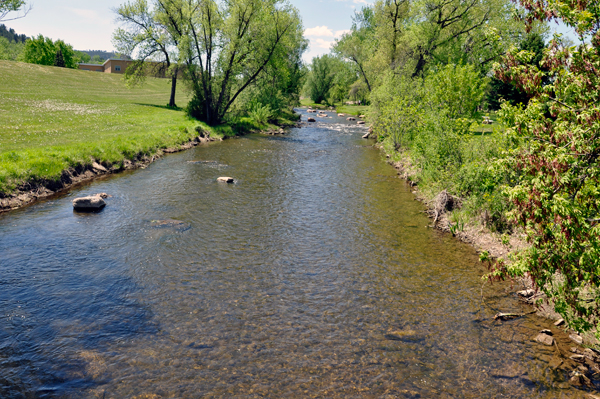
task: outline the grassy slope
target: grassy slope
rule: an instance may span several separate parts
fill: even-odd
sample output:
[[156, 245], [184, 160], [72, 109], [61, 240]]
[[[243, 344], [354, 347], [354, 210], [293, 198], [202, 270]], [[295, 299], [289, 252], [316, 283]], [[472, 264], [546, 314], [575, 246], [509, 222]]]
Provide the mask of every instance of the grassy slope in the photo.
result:
[[[91, 163], [92, 159], [111, 164], [182, 143], [197, 135], [194, 128], [201, 123], [187, 118], [182, 110], [169, 109], [164, 106], [169, 100], [170, 80], [151, 78], [141, 87], [131, 89], [126, 87], [120, 75], [68, 69], [5, 61], [0, 61], [0, 193], [8, 193], [23, 182], [43, 180], [57, 180], [63, 170], [71, 166]], [[188, 99], [180, 86], [176, 104], [185, 105]]]

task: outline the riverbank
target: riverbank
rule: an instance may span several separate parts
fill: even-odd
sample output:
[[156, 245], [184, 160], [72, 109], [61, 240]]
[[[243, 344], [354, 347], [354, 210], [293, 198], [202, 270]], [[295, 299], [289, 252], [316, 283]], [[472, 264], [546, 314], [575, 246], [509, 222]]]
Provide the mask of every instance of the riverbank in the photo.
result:
[[[0, 212], [16, 209], [69, 188], [76, 184], [101, 176], [144, 166], [166, 153], [182, 150], [207, 141], [220, 140], [253, 131], [278, 131], [279, 127], [271, 124], [259, 124], [248, 118], [241, 118], [234, 123], [213, 127], [188, 117], [183, 109], [164, 106], [169, 97], [170, 80], [150, 78], [141, 86], [132, 88], [126, 86], [121, 75], [94, 73], [87, 71], [5, 61], [0, 61], [0, 146]], [[177, 103], [183, 105], [189, 100], [187, 94], [180, 89], [176, 98]], [[294, 124], [292, 115], [283, 115], [277, 123], [284, 125]]]
[[[501, 234], [491, 231], [476, 220], [463, 220], [462, 225], [457, 229], [456, 222], [451, 220], [451, 212], [460, 207], [460, 199], [449, 195], [445, 190], [436, 196], [428, 195], [425, 191], [420, 189], [415, 177], [419, 174], [406, 152], [400, 156], [396, 153], [395, 161], [390, 160], [391, 156], [384, 146], [379, 143], [375, 144], [385, 155], [391, 165], [397, 170], [399, 175], [411, 186], [411, 190], [416, 199], [424, 203], [427, 208], [427, 213], [433, 222], [430, 227], [452, 234], [456, 238], [473, 246], [482, 261], [489, 264], [499, 258], [509, 259], [510, 255], [527, 247], [526, 237], [517, 230], [510, 234]], [[566, 326], [563, 320], [543, 293], [535, 290], [530, 279], [523, 277], [514, 281], [512, 288], [512, 294], [517, 296], [520, 301], [534, 307], [536, 315], [553, 321], [557, 332], [562, 334], [563, 339], [559, 342], [553, 341], [558, 355], [563, 360], [552, 360], [556, 368], [561, 367], [566, 371], [573, 372], [584, 362], [595, 373], [596, 369], [600, 370], [600, 342], [592, 332], [580, 334]], [[586, 380], [575, 376], [570, 383], [577, 386], [585, 385]], [[587, 348], [592, 348], [594, 352], [586, 352]]]

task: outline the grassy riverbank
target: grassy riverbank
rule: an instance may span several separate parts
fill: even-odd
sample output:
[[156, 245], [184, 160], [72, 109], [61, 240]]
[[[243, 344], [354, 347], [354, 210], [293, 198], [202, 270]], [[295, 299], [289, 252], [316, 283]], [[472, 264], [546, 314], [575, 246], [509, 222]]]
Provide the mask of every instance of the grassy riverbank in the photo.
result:
[[[199, 130], [210, 133], [210, 137], [219, 138], [235, 135], [241, 131], [271, 129], [275, 126], [258, 124], [248, 118], [243, 118], [234, 124], [214, 128], [187, 117], [183, 109], [166, 107], [170, 91], [170, 80], [150, 78], [142, 87], [128, 88], [120, 75], [108, 74], [6, 61], [0, 61], [0, 172], [0, 197], [9, 195], [21, 186], [59, 180], [63, 171], [75, 167], [90, 165], [95, 161], [105, 165], [118, 165], [125, 161], [152, 155], [163, 149], [179, 146], [197, 136]], [[185, 106], [188, 100], [187, 94], [181, 84], [175, 102], [180, 106]]]
[[[369, 109], [369, 106], [361, 105], [352, 105], [340, 103], [336, 104], [332, 104], [338, 113], [343, 113], [356, 116], [363, 115], [367, 113]], [[328, 109], [329, 106], [322, 104], [317, 104], [313, 102], [309, 99], [301, 99], [301, 105], [305, 107], [311, 107], [315, 109]]]

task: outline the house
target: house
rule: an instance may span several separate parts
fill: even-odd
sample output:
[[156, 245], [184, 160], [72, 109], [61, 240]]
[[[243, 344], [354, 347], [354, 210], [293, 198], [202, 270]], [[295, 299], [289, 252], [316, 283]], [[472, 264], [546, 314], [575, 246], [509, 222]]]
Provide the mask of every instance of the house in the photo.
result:
[[[99, 72], [123, 74], [129, 66], [135, 63], [137, 61], [110, 58], [101, 65], [95, 64], [80, 63], [78, 69]], [[164, 63], [150, 61], [146, 61], [145, 64], [147, 67], [146, 72], [149, 76], [153, 76], [159, 78], [166, 78], [166, 72]], [[177, 73], [177, 77], [182, 77], [184, 69], [180, 68]]]
[[135, 62], [130, 60], [114, 59], [111, 58], [105, 61], [102, 65], [97, 64], [93, 64], [79, 63], [79, 69], [84, 70], [99, 72], [110, 73], [124, 73], [128, 66]]

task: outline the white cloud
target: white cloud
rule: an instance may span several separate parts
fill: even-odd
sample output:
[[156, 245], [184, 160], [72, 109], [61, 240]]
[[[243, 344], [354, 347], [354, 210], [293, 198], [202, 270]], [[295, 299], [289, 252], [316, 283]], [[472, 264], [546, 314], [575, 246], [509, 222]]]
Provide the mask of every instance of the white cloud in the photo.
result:
[[317, 26], [317, 27], [306, 29], [304, 32], [305, 36], [329, 37], [333, 37], [335, 35], [334, 34], [331, 29], [330, 29], [326, 26]]
[[334, 36], [337, 38], [341, 37], [343, 34], [350, 33], [350, 30], [340, 30], [336, 31]]
[[333, 41], [327, 41], [323, 39], [319, 38], [315, 39], [316, 40], [311, 41], [311, 44], [315, 44], [315, 47], [329, 50], [333, 44]]

